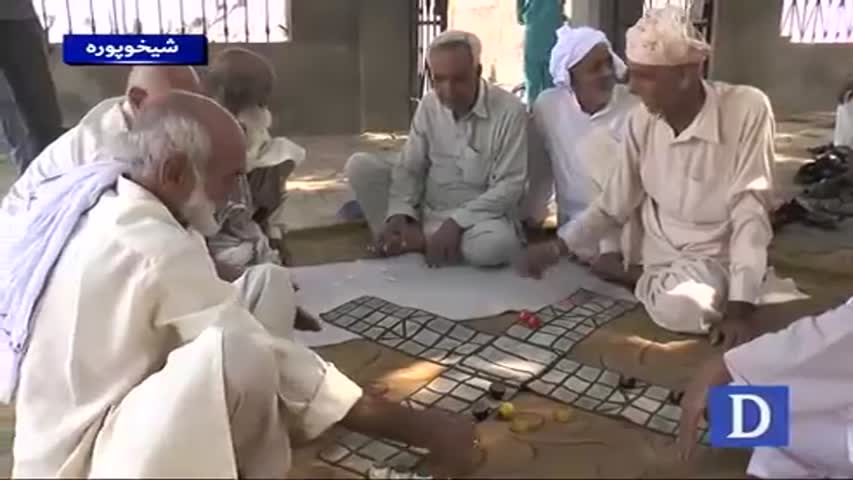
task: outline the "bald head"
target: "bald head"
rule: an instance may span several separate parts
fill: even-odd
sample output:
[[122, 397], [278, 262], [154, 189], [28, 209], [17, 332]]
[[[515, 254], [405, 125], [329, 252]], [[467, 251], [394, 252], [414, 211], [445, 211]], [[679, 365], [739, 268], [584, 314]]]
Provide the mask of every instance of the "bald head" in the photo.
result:
[[[136, 162], [132, 178], [153, 193], [174, 212], [180, 212], [192, 198], [201, 198], [200, 202], [212, 205], [222, 205], [236, 186], [237, 177], [245, 170], [245, 141], [242, 129], [230, 113], [211, 99], [198, 94], [174, 90], [159, 96], [151, 98], [137, 115], [128, 135]], [[203, 224], [210, 225], [212, 212], [207, 213]], [[212, 228], [198, 228], [204, 232]], [[192, 218], [187, 218], [187, 222], [193, 224]]]
[[198, 75], [194, 68], [189, 66], [136, 66], [131, 69], [127, 83], [126, 95], [134, 114], [151, 98], [163, 95], [173, 90], [182, 90], [195, 93], [202, 93], [201, 83]]
[[276, 79], [274, 70], [271, 64], [265, 57], [244, 48], [230, 48], [223, 51], [211, 62], [206, 79], [207, 92], [235, 115], [246, 109], [266, 105], [269, 101]]

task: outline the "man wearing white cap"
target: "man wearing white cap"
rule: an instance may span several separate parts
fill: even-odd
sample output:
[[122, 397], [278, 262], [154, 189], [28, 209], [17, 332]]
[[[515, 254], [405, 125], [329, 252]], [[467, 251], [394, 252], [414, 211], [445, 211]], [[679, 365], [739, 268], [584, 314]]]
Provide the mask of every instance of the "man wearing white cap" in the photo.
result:
[[389, 159], [359, 152], [349, 159], [345, 168], [351, 186], [377, 240], [375, 250], [379, 255], [390, 256], [413, 252], [425, 253], [428, 266], [436, 267], [463, 262], [476, 266], [489, 267], [507, 264], [521, 248], [519, 209], [527, 174], [527, 112], [525, 106], [510, 93], [482, 80], [481, 45], [475, 34], [459, 31], [446, 31], [434, 40], [427, 53], [434, 89], [421, 100], [414, 117], [408, 139], [399, 158]]
[[[592, 28], [564, 26], [557, 31], [557, 42], [551, 53], [550, 68], [556, 87], [544, 91], [533, 105], [529, 145], [529, 182], [525, 208], [528, 225], [541, 223], [547, 212], [547, 204], [555, 188], [558, 208], [558, 223], [562, 228], [571, 219], [582, 213], [601, 192], [605, 183], [616, 167], [618, 144], [622, 137], [628, 113], [639, 104], [639, 98], [631, 94], [626, 86], [617, 84], [618, 79], [623, 78], [627, 70], [626, 64], [613, 52], [605, 33]], [[599, 242], [597, 261], [593, 263], [593, 268], [603, 273], [616, 269], [596, 268], [611, 263], [622, 265], [621, 228], [617, 228]]]
[[517, 263], [523, 274], [538, 276], [543, 269], [556, 263], [562, 254], [586, 258], [603, 236], [624, 223], [640, 208], [643, 230], [641, 256], [644, 270], [636, 283], [635, 292], [655, 323], [674, 332], [705, 333], [713, 327], [723, 334], [728, 347], [744, 340], [767, 269], [767, 248], [773, 235], [768, 215], [772, 203], [775, 119], [767, 96], [755, 88], [702, 80], [702, 65], [711, 49], [694, 30], [682, 9], [670, 7], [648, 11], [626, 34], [631, 90], [641, 97], [645, 107], [634, 110], [628, 118], [617, 167], [599, 198], [561, 232], [559, 240], [530, 249]]

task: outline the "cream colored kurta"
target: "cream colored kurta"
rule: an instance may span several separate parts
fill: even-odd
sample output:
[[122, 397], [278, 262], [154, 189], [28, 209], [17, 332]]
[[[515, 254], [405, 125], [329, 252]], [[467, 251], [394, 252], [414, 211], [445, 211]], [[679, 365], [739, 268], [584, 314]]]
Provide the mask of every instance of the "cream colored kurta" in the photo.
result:
[[[18, 477], [109, 477], [116, 478], [183, 477], [234, 478], [237, 474], [224, 391], [222, 341], [228, 329], [252, 333], [268, 345], [280, 364], [279, 393], [292, 432], [312, 438], [343, 418], [361, 394], [361, 389], [308, 349], [287, 339], [288, 330], [279, 331], [274, 338], [242, 305], [237, 286], [219, 280], [200, 235], [183, 229], [160, 202], [133, 182], [121, 179], [115, 192], [107, 193], [87, 215], [59, 259], [36, 314], [16, 400], [16, 429], [13, 476]], [[292, 320], [296, 305], [279, 313], [285, 323]], [[273, 295], [293, 295], [286, 287]], [[257, 298], [245, 300], [248, 306], [260, 303]], [[289, 458], [290, 451], [272, 452]]]
[[479, 95], [471, 113], [456, 121], [451, 110], [441, 104], [435, 92], [430, 92], [422, 99], [414, 116], [410, 133], [399, 162], [393, 167], [387, 216], [401, 214], [423, 219], [426, 224], [439, 222], [452, 217], [464, 230], [493, 219], [516, 221], [520, 202], [525, 186], [527, 170], [527, 144], [526, 123], [527, 115], [524, 105], [510, 93], [482, 81]]
[[645, 268], [635, 292], [657, 323], [672, 330], [699, 333], [707, 330], [711, 317], [722, 313], [726, 300], [757, 303], [767, 266], [767, 251], [772, 235], [768, 214], [772, 207], [775, 124], [768, 97], [755, 88], [715, 82], [705, 84], [706, 102], [692, 124], [676, 137], [666, 122], [642, 108], [634, 110], [629, 118], [618, 167], [599, 198], [560, 234], [571, 250], [581, 253], [591, 251], [598, 240], [615, 226], [623, 225], [639, 207], [642, 220], [641, 257]]
[[128, 127], [121, 109], [125, 97], [114, 97], [102, 101], [87, 113], [76, 126], [66, 132], [41, 152], [12, 186], [0, 205], [5, 212], [14, 215], [27, 207], [30, 196], [36, 186], [44, 180], [69, 170], [74, 167], [89, 163], [94, 159], [95, 153], [119, 135], [127, 131]]
[[853, 478], [853, 390], [850, 386], [853, 370], [850, 360], [850, 353], [853, 349], [853, 298], [846, 304], [817, 316], [802, 318], [782, 331], [762, 336], [727, 352], [724, 358], [735, 384], [760, 385], [784, 385], [790, 388], [790, 446], [781, 449], [755, 448], [748, 470], [749, 474], [763, 478]]

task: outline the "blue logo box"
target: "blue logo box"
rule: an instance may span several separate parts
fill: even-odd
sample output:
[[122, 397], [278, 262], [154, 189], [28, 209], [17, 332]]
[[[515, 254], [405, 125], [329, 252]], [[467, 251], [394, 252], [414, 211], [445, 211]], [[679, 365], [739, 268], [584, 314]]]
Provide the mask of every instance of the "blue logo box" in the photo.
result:
[[785, 447], [790, 443], [790, 394], [788, 386], [721, 386], [710, 389], [708, 398], [710, 438], [711, 447], [726, 448]]
[[66, 34], [63, 40], [63, 54], [64, 62], [69, 65], [164, 65], [206, 65], [208, 61], [208, 43], [205, 35], [107, 35], [98, 34], [84, 35]]

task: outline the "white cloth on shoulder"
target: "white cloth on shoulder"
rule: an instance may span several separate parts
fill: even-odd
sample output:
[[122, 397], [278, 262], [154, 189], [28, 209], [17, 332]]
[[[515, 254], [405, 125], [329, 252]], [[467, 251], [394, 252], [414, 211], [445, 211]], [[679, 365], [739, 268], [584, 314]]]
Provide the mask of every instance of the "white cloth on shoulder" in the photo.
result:
[[97, 203], [104, 191], [114, 186], [118, 178], [126, 171], [127, 165], [113, 161], [100, 160], [71, 170], [65, 174], [45, 180], [32, 194], [30, 207], [14, 217], [4, 212], [0, 218], [0, 277], [0, 402], [11, 403], [17, 387], [21, 363], [26, 352], [34, 312], [55, 264], [82, 216]]

